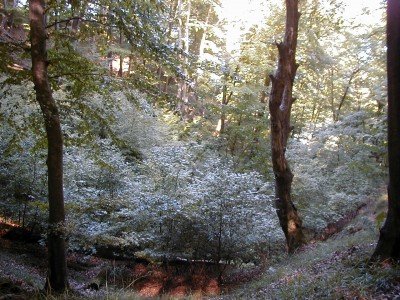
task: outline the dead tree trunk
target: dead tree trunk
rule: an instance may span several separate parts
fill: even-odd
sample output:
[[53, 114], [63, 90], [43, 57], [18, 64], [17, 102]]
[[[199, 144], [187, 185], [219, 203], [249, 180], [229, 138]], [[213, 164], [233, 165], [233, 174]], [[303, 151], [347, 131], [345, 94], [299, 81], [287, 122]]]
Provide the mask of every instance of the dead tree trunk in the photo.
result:
[[67, 275], [65, 245], [64, 230], [65, 215], [64, 208], [63, 185], [63, 144], [59, 113], [49, 84], [47, 70], [48, 62], [47, 57], [46, 42], [47, 36], [45, 28], [45, 0], [30, 0], [29, 5], [31, 47], [32, 69], [33, 80], [36, 93], [36, 99], [40, 106], [44, 118], [48, 144], [48, 156], [47, 160], [48, 172], [49, 223], [48, 242], [48, 253], [49, 267], [46, 288], [56, 292], [64, 292], [67, 288]]
[[289, 253], [293, 253], [298, 248], [304, 244], [304, 237], [302, 227], [302, 222], [291, 199], [291, 188], [293, 176], [285, 156], [286, 147], [290, 131], [290, 122], [291, 108], [294, 101], [292, 94], [293, 83], [298, 66], [295, 60], [298, 30], [298, 26], [300, 15], [298, 8], [298, 0], [286, 0], [286, 27], [284, 41], [277, 44], [279, 55], [278, 66], [275, 75], [270, 75], [272, 86], [269, 101], [269, 105], [271, 129], [271, 144], [273, 169], [275, 176], [275, 187], [276, 207], [281, 226], [286, 238]]
[[390, 258], [396, 259], [400, 259], [400, 154], [400, 62], [398, 58], [400, 51], [400, 1], [396, 0], [388, 0], [387, 5], [387, 64], [388, 86], [388, 147], [389, 169], [388, 200], [388, 214], [384, 225], [381, 230], [378, 243], [374, 253], [371, 260], [382, 260]]

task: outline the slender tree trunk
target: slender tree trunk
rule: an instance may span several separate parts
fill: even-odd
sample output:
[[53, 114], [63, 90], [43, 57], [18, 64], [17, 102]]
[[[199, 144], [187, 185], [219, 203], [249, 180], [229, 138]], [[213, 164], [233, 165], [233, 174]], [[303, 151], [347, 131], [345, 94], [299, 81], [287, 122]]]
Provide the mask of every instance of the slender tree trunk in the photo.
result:
[[163, 77], [163, 72], [164, 74], [162, 67], [162, 65], [160, 64], [157, 69], [158, 81], [158, 89], [160, 94], [162, 93], [163, 89], [163, 82], [164, 84]]
[[[122, 52], [119, 56], [119, 64], [118, 77], [122, 77], [123, 75], [123, 62], [124, 58], [122, 54]], [[122, 31], [120, 28], [119, 37], [119, 43], [121, 50], [122, 48]]]
[[123, 57], [124, 56], [120, 55], [119, 60], [119, 68], [117, 76], [118, 74], [118, 77], [122, 77], [123, 75]]
[[209, 7], [204, 25], [202, 31], [200, 42], [198, 55], [199, 59], [202, 59], [204, 55], [204, 51], [206, 44], [207, 32], [208, 34], [209, 21], [212, 10], [212, 4], [209, 4]]
[[177, 45], [176, 45], [179, 50], [182, 48], [182, 28], [183, 24], [182, 19], [182, 7], [183, 3], [181, 2], [184, 0], [177, 0], [176, 12], [177, 22], [178, 20], [177, 31]]
[[227, 83], [226, 81], [223, 87], [223, 91], [221, 103], [221, 113], [216, 130], [215, 135], [219, 136], [225, 132], [225, 126], [226, 114], [225, 112], [226, 106], [228, 103], [227, 98], [228, 100], [227, 91]]
[[356, 68], [351, 74], [349, 78], [348, 82], [346, 86], [343, 94], [339, 103], [338, 107], [334, 112], [334, 120], [336, 123], [339, 119], [340, 112], [343, 105], [350, 90], [351, 84], [355, 76], [360, 70], [360, 68]]
[[[186, 19], [185, 30], [184, 43], [186, 55], [189, 53], [189, 35], [190, 25], [191, 7], [191, 0], [187, 0], [187, 4]], [[187, 62], [187, 56], [185, 56], [185, 62]]]
[[[182, 18], [182, 10], [183, 12], [182, 5], [183, 5], [182, 0], [178, 0], [177, 3], [177, 19], [178, 23], [177, 28], [177, 42], [176, 46], [180, 54], [178, 56], [178, 60], [182, 62], [182, 53], [181, 55], [182, 47], [182, 29], [183, 25]], [[182, 78], [179, 76], [177, 79], [177, 86], [178, 84], [177, 93], [177, 97], [179, 102], [178, 104], [178, 108], [180, 112], [181, 108], [181, 102], [180, 104], [182, 97]]]
[[107, 57], [108, 64], [109, 74], [111, 77], [113, 74], [113, 64], [114, 56], [113, 52], [109, 51], [111, 52], [108, 52]]
[[278, 67], [275, 74], [270, 76], [272, 84], [271, 92], [269, 100], [269, 105], [271, 129], [271, 141], [273, 169], [275, 176], [275, 187], [276, 207], [281, 226], [286, 238], [289, 253], [293, 253], [298, 248], [304, 244], [304, 237], [302, 227], [302, 222], [291, 199], [291, 188], [293, 176], [285, 156], [286, 148], [290, 130], [290, 122], [291, 108], [294, 101], [292, 94], [293, 83], [298, 66], [295, 60], [295, 56], [297, 44], [298, 25], [300, 14], [298, 11], [298, 0], [286, 0], [286, 28], [284, 41], [278, 44], [279, 56]]
[[48, 242], [48, 251], [49, 267], [46, 288], [56, 292], [62, 292], [66, 290], [68, 285], [67, 280], [66, 255], [65, 250], [64, 227], [65, 217], [63, 191], [63, 142], [58, 109], [52, 95], [52, 92], [48, 80], [47, 70], [48, 62], [47, 58], [46, 41], [47, 36], [45, 28], [45, 0], [30, 0], [29, 5], [32, 69], [33, 80], [36, 93], [36, 99], [40, 106], [44, 118], [48, 144], [48, 156], [47, 160], [48, 172], [49, 223]]
[[189, 36], [190, 32], [189, 30], [189, 26], [191, 11], [191, 0], [187, 0], [187, 4], [186, 19], [185, 25], [184, 46], [184, 50], [185, 50], [183, 62], [184, 66], [184, 78], [182, 82], [181, 91], [181, 101], [183, 102], [184, 108], [184, 113], [186, 116], [186, 111], [188, 104], [188, 91], [189, 87], [187, 82], [189, 77], [188, 71], [188, 67], [189, 43]]
[[178, 20], [178, 42], [177, 46], [179, 50], [185, 52], [181, 55], [179, 55], [179, 59], [183, 65], [183, 78], [177, 78], [178, 84], [178, 88], [177, 97], [179, 100], [178, 108], [183, 118], [186, 119], [188, 114], [188, 89], [189, 87], [187, 83], [189, 77], [187, 63], [188, 65], [189, 43], [189, 26], [191, 10], [191, 0], [187, 0], [186, 21], [185, 23], [184, 34], [182, 33], [183, 29], [183, 25], [182, 16], [183, 12], [182, 5], [182, 0], [178, 0], [177, 8]]
[[389, 170], [388, 199], [388, 214], [384, 225], [380, 232], [379, 240], [374, 253], [371, 260], [386, 259], [391, 258], [396, 259], [400, 259], [400, 154], [400, 62], [399, 58], [400, 54], [400, 0], [388, 0], [387, 5], [387, 64], [388, 86], [388, 148]]
[[[217, 136], [224, 133], [225, 132], [226, 114], [226, 108], [228, 104], [229, 104], [231, 100], [233, 95], [233, 91], [230, 91], [229, 95], [228, 93], [228, 82], [230, 78], [230, 76], [229, 71], [224, 73], [224, 83], [222, 92], [221, 109], [221, 113], [220, 118], [217, 125], [216, 130], [214, 134]], [[235, 73], [238, 74], [240, 70], [238, 64], [235, 69]], [[234, 88], [237, 82], [234, 78], [233, 82], [233, 86]]]
[[231, 91], [228, 96], [228, 91], [227, 82], [226, 82], [223, 87], [223, 93], [221, 103], [221, 113], [220, 118], [217, 125], [215, 135], [218, 136], [224, 133], [225, 132], [226, 124], [226, 109], [233, 95], [233, 92]]
[[133, 60], [133, 54], [130, 54], [129, 56], [128, 71], [128, 76], [132, 75], [131, 74], [132, 69], [133, 65], [132, 67], [133, 63], [132, 64]]
[[[166, 34], [168, 43], [171, 39], [171, 35], [173, 27], [174, 21], [176, 19], [177, 15], [178, 5], [180, 8], [181, 4], [182, 6], [181, 1], [176, 0], [172, 0], [170, 3], [169, 8], [168, 25], [168, 29]], [[163, 66], [160, 66], [161, 72], [159, 79], [160, 80], [159, 87], [160, 92], [165, 93], [163, 94], [168, 94], [168, 88], [170, 81], [170, 76], [166, 75], [162, 67]]]

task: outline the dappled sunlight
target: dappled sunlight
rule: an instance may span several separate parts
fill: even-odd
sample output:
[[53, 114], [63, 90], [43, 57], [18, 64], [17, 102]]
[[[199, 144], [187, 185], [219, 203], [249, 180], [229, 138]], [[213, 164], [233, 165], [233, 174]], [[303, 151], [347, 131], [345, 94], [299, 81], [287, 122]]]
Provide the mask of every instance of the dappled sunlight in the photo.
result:
[[378, 206], [383, 203], [385, 205], [387, 204], [388, 198], [387, 191], [384, 189], [382, 192], [380, 198], [379, 196]]
[[0, 216], [0, 223], [7, 226], [14, 227], [20, 227], [20, 224], [19, 224], [8, 218], [7, 218]]
[[[205, 295], [211, 296], [220, 294], [221, 289], [220, 285], [215, 277], [217, 275], [216, 271], [204, 265], [193, 263], [194, 265], [189, 264], [183, 265], [168, 265], [164, 266], [148, 265], [149, 266], [139, 265], [142, 267], [135, 266], [134, 282], [133, 286], [142, 297], [153, 297], [160, 296], [164, 294], [174, 297], [184, 297], [190, 294], [193, 294], [198, 296]], [[147, 270], [143, 276], [143, 268]]]
[[[385, 4], [381, 1], [341, 0], [266, 0], [60, 1], [46, 2], [45, 14], [33, 17], [45, 27], [39, 57], [48, 73], [45, 77], [48, 97], [56, 103], [48, 113], [60, 120], [62, 130], [51, 136], [53, 127], [43, 123], [43, 113], [50, 102], [39, 105], [40, 90], [35, 90], [29, 69], [35, 55], [27, 38], [36, 36], [29, 26], [27, 0], [0, 2], [0, 219], [0, 298], [37, 299], [47, 282], [62, 274], [60, 291], [69, 283], [70, 289], [64, 299], [134, 299], [138, 298], [183, 299], [221, 298], [226, 299], [390, 299], [400, 294], [400, 272], [391, 266], [368, 265], [378, 232], [386, 217], [387, 205], [386, 181], [388, 176], [386, 35], [383, 16]], [[52, 165], [52, 147], [57, 144], [59, 165]], [[58, 193], [54, 193], [52, 173], [59, 175]], [[56, 211], [59, 226], [51, 226]], [[41, 7], [44, 1], [30, 0]], [[55, 239], [59, 247], [53, 252]]]
[[145, 283], [146, 284], [137, 285], [137, 289], [140, 296], [147, 297], [155, 297], [160, 295], [163, 287], [163, 283], [159, 281], [155, 280], [154, 281], [150, 281]]
[[375, 204], [375, 209], [374, 214], [370, 216], [370, 220], [376, 224], [378, 229], [380, 229], [383, 225], [387, 215], [388, 207], [388, 197], [387, 188], [385, 185], [384, 187], [380, 189], [380, 193], [377, 196]]
[[295, 221], [291, 219], [290, 221], [289, 219], [288, 226], [288, 232], [290, 233], [294, 233], [297, 229], [297, 227]]

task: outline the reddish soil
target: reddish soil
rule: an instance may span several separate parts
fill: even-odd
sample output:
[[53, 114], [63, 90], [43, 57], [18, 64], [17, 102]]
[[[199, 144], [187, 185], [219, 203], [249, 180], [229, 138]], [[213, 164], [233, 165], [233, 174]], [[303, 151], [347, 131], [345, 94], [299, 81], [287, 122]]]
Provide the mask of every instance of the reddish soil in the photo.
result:
[[[190, 295], [195, 298], [218, 295], [223, 291], [225, 292], [260, 275], [264, 269], [260, 266], [246, 271], [227, 266], [222, 266], [208, 262], [198, 261], [174, 260], [161, 263], [149, 263], [130, 260], [119, 261], [75, 253], [69, 253], [67, 258], [70, 287], [80, 296], [102, 296], [107, 289], [124, 290], [134, 290], [142, 297], [155, 297], [165, 295], [181, 298]], [[18, 286], [22, 293], [27, 294], [34, 293], [43, 288], [42, 283], [44, 284], [47, 270], [47, 253], [46, 248], [36, 243], [27, 244], [25, 240], [6, 240], [1, 237], [7, 233], [16, 229], [15, 224], [5, 224], [0, 222], [0, 266], [5, 267], [4, 272], [0, 272], [0, 279], [5, 279]], [[35, 284], [27, 286], [23, 282], [34, 273]], [[22, 270], [19, 272], [6, 273], [9, 264], [13, 270]], [[217, 280], [222, 277], [223, 285]], [[221, 267], [225, 271], [221, 277]], [[4, 294], [0, 288], [0, 296]]]
[[[186, 262], [178, 264], [172, 263], [159, 265], [155, 264], [150, 264], [146, 265], [142, 263], [135, 264], [132, 266], [125, 266], [130, 272], [129, 276], [131, 281], [130, 285], [138, 292], [140, 296], [149, 297], [153, 297], [167, 294], [176, 297], [183, 297], [190, 294], [194, 294], [200, 296], [206, 296], [217, 295], [222, 291], [218, 281], [219, 270], [218, 266], [211, 266], [204, 263], [194, 263]], [[120, 282], [122, 278], [115, 279]], [[127, 279], [125, 273], [125, 279]]]

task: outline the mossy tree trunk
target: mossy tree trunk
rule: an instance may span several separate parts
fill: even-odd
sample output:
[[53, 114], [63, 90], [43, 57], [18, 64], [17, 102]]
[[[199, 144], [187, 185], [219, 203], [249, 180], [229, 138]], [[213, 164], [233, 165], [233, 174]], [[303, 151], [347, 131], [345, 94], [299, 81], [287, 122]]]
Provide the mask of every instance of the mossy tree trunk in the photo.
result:
[[48, 241], [48, 253], [49, 267], [46, 288], [51, 291], [62, 292], [66, 290], [67, 286], [67, 275], [64, 230], [65, 215], [64, 208], [63, 185], [63, 145], [62, 134], [58, 109], [52, 95], [52, 91], [49, 84], [47, 70], [48, 62], [47, 57], [46, 42], [47, 36], [45, 28], [45, 4], [44, 0], [30, 0], [29, 5], [30, 29], [32, 68], [33, 81], [36, 93], [36, 99], [40, 106], [44, 119], [48, 145], [48, 155], [47, 159], [48, 173], [49, 224]]
[[294, 100], [292, 93], [294, 80], [298, 66], [295, 59], [300, 14], [298, 10], [298, 0], [286, 0], [286, 27], [284, 40], [277, 44], [279, 55], [278, 66], [275, 75], [270, 75], [272, 86], [269, 100], [269, 104], [271, 131], [271, 144], [273, 169], [275, 177], [275, 187], [276, 207], [281, 226], [286, 238], [289, 253], [293, 253], [298, 248], [304, 244], [304, 237], [302, 227], [302, 222], [291, 199], [291, 188], [293, 177], [291, 170], [285, 156], [286, 148], [290, 130], [290, 122], [291, 110]]
[[389, 169], [388, 200], [388, 214], [385, 223], [380, 232], [380, 237], [374, 253], [371, 260], [382, 260], [390, 258], [396, 259], [400, 259], [400, 59], [400, 0], [388, 0], [387, 5], [387, 64], [388, 86], [388, 147]]

